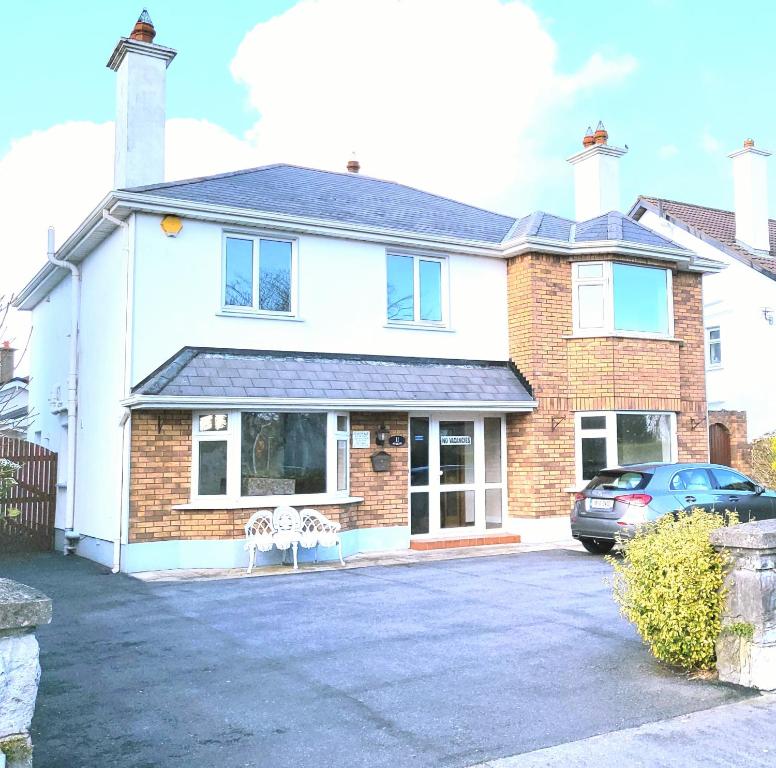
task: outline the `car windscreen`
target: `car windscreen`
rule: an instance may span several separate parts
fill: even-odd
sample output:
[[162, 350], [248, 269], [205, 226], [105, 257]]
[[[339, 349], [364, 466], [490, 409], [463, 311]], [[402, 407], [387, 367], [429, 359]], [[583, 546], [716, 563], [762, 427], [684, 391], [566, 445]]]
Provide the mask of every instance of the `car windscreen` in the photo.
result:
[[586, 490], [592, 490], [596, 489], [605, 490], [640, 490], [645, 488], [652, 476], [651, 474], [627, 470], [614, 470], [610, 471], [601, 472], [594, 477], [587, 486]]

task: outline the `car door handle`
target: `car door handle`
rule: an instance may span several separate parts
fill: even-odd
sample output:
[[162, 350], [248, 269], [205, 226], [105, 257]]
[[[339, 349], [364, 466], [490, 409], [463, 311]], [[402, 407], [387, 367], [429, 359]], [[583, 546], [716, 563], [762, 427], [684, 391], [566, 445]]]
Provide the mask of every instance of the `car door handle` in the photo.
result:
[[695, 503], [696, 501], [696, 497], [694, 496], [686, 496], [685, 499], [686, 502], [691, 503]]
[[729, 496], [728, 499], [729, 501], [734, 502], [738, 502], [740, 499], [740, 497], [736, 496]]

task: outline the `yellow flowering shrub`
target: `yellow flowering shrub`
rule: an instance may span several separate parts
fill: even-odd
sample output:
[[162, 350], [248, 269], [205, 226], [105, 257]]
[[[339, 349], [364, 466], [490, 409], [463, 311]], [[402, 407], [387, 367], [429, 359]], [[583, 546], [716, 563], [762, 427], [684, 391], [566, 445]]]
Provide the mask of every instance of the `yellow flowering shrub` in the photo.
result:
[[[691, 512], [665, 516], [641, 528], [632, 540], [624, 543], [621, 558], [613, 556], [607, 558], [614, 567], [613, 594], [623, 616], [633, 623], [654, 656], [665, 663], [687, 669], [709, 669], [715, 665], [715, 642], [721, 630], [721, 616], [725, 598], [723, 582], [727, 558], [714, 550], [709, 540], [712, 531], [726, 524], [726, 520], [718, 515], [697, 509]], [[727, 524], [734, 524], [738, 521], [731, 514]]]

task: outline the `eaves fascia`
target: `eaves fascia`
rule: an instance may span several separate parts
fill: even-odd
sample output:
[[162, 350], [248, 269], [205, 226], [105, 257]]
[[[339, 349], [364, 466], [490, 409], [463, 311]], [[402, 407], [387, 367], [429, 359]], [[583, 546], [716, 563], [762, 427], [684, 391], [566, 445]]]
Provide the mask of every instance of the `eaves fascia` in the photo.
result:
[[134, 395], [121, 401], [121, 405], [128, 408], [159, 409], [175, 408], [192, 410], [214, 408], [249, 409], [253, 408], [310, 411], [323, 411], [338, 410], [396, 412], [419, 411], [444, 411], [448, 412], [470, 410], [493, 412], [505, 412], [522, 413], [534, 411], [539, 406], [535, 400], [519, 401], [431, 400], [403, 400], [347, 399], [343, 398], [331, 399], [224, 397], [194, 397], [155, 395]]

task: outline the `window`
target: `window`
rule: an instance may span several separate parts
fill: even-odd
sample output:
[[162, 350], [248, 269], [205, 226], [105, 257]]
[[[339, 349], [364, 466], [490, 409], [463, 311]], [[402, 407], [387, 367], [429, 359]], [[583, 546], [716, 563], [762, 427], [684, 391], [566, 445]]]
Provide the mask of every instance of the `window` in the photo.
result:
[[347, 414], [247, 411], [241, 412], [196, 414], [194, 418], [193, 496], [222, 496], [234, 498], [325, 495], [347, 495], [349, 486], [348, 455], [349, 421]]
[[721, 335], [719, 326], [706, 328], [707, 346], [707, 364], [709, 368], [718, 368], [722, 366], [721, 343]]
[[401, 322], [436, 325], [442, 324], [444, 320], [444, 294], [443, 287], [445, 260], [440, 258], [395, 254], [388, 254], [387, 259], [387, 319], [391, 322]]
[[576, 439], [577, 473], [579, 481], [590, 481], [604, 468], [654, 462], [669, 462], [676, 455], [675, 442], [675, 413], [604, 412], [593, 414], [577, 413]]
[[572, 264], [574, 332], [578, 334], [623, 333], [652, 336], [670, 336], [673, 332], [672, 282], [670, 270], [636, 265], [606, 262], [584, 262]]
[[716, 480], [718, 489], [724, 491], [747, 492], [753, 493], [757, 490], [755, 484], [743, 475], [728, 469], [724, 469], [715, 467], [711, 470]]
[[670, 483], [670, 489], [678, 491], [712, 491], [712, 485], [708, 472], [702, 468], [693, 468], [677, 472], [673, 477]]
[[294, 243], [290, 241], [232, 234], [224, 236], [223, 291], [223, 306], [226, 310], [294, 314], [294, 290], [295, 272]]

